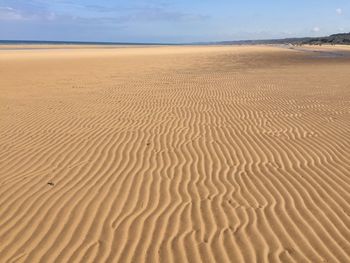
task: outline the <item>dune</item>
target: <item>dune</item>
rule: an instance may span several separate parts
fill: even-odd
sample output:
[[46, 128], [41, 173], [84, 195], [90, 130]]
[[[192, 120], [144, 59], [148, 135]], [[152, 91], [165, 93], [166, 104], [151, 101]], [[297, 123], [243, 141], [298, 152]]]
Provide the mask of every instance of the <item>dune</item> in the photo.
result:
[[[350, 56], [319, 56], [315, 53], [270, 46], [211, 46], [55, 48], [13, 49], [0, 49], [0, 262], [336, 262], [350, 262]], [[336, 50], [348, 54], [350, 50], [336, 46]]]

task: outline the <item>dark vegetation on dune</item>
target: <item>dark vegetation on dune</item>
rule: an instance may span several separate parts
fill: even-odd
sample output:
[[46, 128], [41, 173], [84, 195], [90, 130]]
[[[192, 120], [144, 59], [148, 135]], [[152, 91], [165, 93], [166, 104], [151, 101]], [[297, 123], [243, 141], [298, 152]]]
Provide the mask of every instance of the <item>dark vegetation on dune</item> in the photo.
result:
[[231, 41], [226, 41], [220, 42], [217, 44], [226, 44], [230, 45], [235, 44], [282, 44], [305, 45], [319, 45], [328, 44], [335, 45], [337, 44], [350, 45], [350, 33], [342, 33], [338, 34], [334, 34], [329, 36], [323, 37], [316, 37], [294, 38], [279, 39], [261, 40], [253, 40]]

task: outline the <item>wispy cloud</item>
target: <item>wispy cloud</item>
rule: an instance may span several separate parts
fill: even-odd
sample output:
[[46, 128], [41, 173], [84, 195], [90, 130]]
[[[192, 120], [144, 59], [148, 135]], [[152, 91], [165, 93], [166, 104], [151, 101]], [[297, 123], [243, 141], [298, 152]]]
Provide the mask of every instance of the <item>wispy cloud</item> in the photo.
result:
[[54, 10], [51, 10], [45, 7], [47, 6], [41, 4], [37, 1], [30, 0], [25, 2], [19, 1], [11, 1], [3, 1], [6, 5], [0, 6], [0, 20], [9, 22], [14, 21], [18, 22], [23, 21], [23, 22], [32, 21], [38, 21], [55, 20], [56, 14]]
[[[210, 19], [208, 15], [184, 12], [173, 10], [169, 10], [162, 5], [156, 6], [147, 6], [125, 7], [115, 6], [109, 7], [98, 5], [85, 5], [69, 0], [55, 0], [50, 2], [39, 0], [27, 1], [26, 5], [13, 7], [6, 6], [0, 7], [0, 20], [13, 21], [28, 21], [32, 20], [43, 21], [53, 21], [66, 23], [70, 21], [85, 23], [91, 22], [96, 23], [116, 23], [120, 24], [133, 23], [150, 23], [159, 21], [160, 22], [192, 22]], [[65, 5], [65, 8], [54, 8], [49, 5]], [[67, 4], [71, 6], [71, 8], [67, 8]]]
[[13, 20], [16, 21], [25, 20], [34, 18], [35, 17], [31, 16], [25, 14], [19, 10], [17, 10], [11, 7], [4, 6], [0, 6], [0, 20], [13, 21]]
[[336, 12], [338, 15], [342, 15], [343, 14], [343, 10], [341, 8], [337, 8], [336, 11]]
[[211, 18], [207, 15], [205, 15], [193, 13], [187, 13], [183, 12], [166, 10], [167, 9], [161, 8], [139, 8], [134, 10], [129, 14], [128, 19], [131, 20], [135, 21], [136, 20], [145, 22], [150, 21], [148, 22], [157, 21], [182, 21], [180, 22], [187, 21], [196, 21], [205, 20]]

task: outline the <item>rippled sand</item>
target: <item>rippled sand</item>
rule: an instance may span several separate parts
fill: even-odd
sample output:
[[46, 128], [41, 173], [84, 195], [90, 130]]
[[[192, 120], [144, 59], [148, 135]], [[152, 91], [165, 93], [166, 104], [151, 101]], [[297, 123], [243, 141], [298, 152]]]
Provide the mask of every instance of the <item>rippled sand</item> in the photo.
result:
[[[195, 47], [51, 48], [27, 50], [0, 50], [0, 262], [281, 262], [350, 262], [350, 58], [346, 56], [321, 56], [317, 53], [274, 47]], [[327, 52], [342, 49], [328, 47]]]

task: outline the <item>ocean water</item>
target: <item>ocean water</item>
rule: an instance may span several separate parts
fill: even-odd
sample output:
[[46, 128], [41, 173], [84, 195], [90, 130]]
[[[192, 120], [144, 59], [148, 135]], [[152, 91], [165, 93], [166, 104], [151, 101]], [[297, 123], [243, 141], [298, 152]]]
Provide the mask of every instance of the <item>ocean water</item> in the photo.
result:
[[163, 43], [142, 43], [122, 42], [90, 42], [70, 41], [42, 41], [22, 40], [0, 40], [0, 45], [175, 45], [173, 44], [167, 43], [169, 44]]

